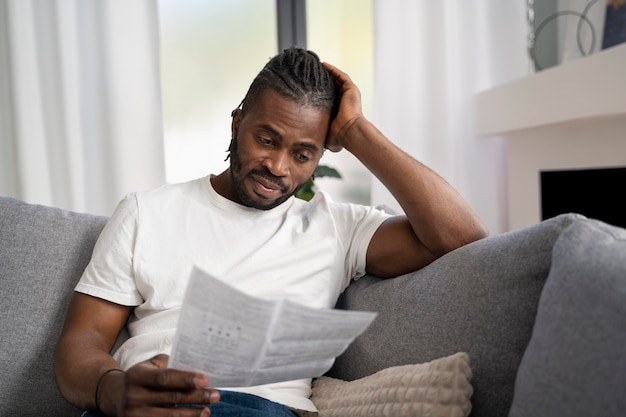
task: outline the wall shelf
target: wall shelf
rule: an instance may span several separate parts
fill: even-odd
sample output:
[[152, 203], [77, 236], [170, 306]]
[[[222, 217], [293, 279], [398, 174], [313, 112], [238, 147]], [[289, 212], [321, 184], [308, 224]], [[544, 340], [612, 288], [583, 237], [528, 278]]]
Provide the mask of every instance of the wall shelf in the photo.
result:
[[477, 94], [475, 127], [477, 136], [491, 136], [526, 129], [593, 118], [610, 117], [626, 115], [626, 44], [622, 44], [585, 57], [544, 70], [532, 75]]

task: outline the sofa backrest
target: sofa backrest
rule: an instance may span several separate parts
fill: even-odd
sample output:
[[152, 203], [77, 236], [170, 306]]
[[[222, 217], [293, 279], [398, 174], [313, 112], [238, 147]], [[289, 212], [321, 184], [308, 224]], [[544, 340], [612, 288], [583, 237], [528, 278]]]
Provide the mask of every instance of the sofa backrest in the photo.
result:
[[66, 311], [73, 289], [90, 259], [94, 244], [108, 218], [72, 212], [39, 205], [27, 204], [15, 199], [0, 197], [0, 294], [2, 301], [2, 310], [0, 314], [0, 376], [0, 415], [32, 415], [63, 416], [80, 415], [80, 411], [67, 403], [58, 392], [53, 371], [53, 350], [61, 331]]

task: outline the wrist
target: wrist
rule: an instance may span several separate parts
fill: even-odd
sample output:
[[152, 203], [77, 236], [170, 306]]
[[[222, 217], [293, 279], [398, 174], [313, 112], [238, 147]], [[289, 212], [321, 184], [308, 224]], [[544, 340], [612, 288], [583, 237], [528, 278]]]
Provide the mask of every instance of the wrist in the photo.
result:
[[108, 416], [115, 415], [115, 401], [111, 399], [115, 396], [111, 394], [111, 384], [116, 378], [123, 377], [124, 371], [118, 368], [112, 368], [103, 372], [98, 379], [95, 390], [94, 399], [95, 408], [98, 413]]
[[368, 147], [368, 143], [375, 141], [383, 137], [379, 130], [366, 118], [363, 116], [359, 116], [343, 129], [342, 136], [343, 147], [352, 153], [359, 151], [359, 147]]

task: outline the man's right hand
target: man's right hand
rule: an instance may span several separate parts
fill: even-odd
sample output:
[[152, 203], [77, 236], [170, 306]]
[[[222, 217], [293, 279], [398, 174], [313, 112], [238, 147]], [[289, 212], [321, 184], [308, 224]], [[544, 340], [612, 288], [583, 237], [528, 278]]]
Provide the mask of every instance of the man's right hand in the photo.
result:
[[[68, 309], [65, 323], [54, 353], [54, 367], [60, 391], [67, 400], [78, 408], [85, 410], [95, 410], [96, 406], [107, 416], [209, 416], [209, 409], [205, 406], [219, 401], [219, 393], [214, 389], [209, 389], [207, 376], [199, 373], [176, 370], [167, 368], [168, 355], [158, 355], [123, 372], [105, 372], [119, 366], [110, 353], [121, 330], [126, 324], [132, 308], [80, 293], [74, 293]], [[179, 404], [190, 404], [190, 408], [173, 408]], [[94, 396], [96, 389], [98, 398], [96, 403]]]
[[215, 389], [208, 388], [208, 378], [204, 374], [167, 368], [168, 355], [158, 355], [134, 366], [126, 372], [113, 372], [104, 376], [98, 394], [98, 399], [101, 411], [107, 415], [132, 416], [165, 416], [172, 415], [172, 409], [179, 405], [184, 404], [190, 406], [186, 408], [176, 408], [176, 416], [209, 416], [209, 409], [205, 406], [219, 401], [219, 392]]

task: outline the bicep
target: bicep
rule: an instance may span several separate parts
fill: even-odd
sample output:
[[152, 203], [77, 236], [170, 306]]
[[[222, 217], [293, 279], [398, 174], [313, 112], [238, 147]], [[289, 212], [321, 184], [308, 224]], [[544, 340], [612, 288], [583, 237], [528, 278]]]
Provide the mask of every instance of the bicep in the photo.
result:
[[406, 216], [397, 216], [388, 219], [383, 222], [374, 234], [369, 244], [366, 259], [366, 272], [382, 278], [393, 277], [415, 271], [427, 265], [436, 259], [435, 255], [423, 244], [415, 234]]
[[126, 324], [131, 311], [131, 307], [124, 306], [95, 297], [81, 293], [75, 291], [69, 305], [60, 341], [81, 341], [106, 351], [111, 350], [120, 332]]

